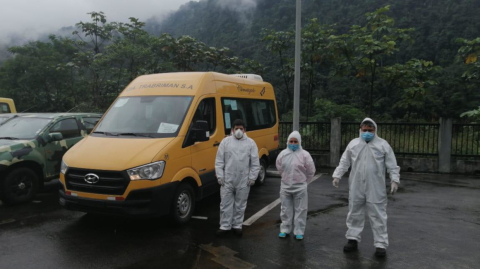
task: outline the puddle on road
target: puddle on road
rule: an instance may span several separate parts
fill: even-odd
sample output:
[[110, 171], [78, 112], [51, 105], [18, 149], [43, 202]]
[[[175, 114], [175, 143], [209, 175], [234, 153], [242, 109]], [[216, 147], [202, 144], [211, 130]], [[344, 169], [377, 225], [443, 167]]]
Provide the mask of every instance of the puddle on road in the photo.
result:
[[252, 264], [242, 260], [234, 256], [239, 253], [224, 246], [215, 247], [210, 244], [208, 245], [200, 245], [200, 248], [216, 256], [212, 260], [227, 268], [232, 269], [249, 269], [257, 267]]
[[308, 217], [314, 217], [322, 213], [327, 213], [335, 209], [348, 206], [348, 203], [342, 203], [340, 204], [334, 204], [325, 208], [314, 211], [309, 211], [307, 214]]

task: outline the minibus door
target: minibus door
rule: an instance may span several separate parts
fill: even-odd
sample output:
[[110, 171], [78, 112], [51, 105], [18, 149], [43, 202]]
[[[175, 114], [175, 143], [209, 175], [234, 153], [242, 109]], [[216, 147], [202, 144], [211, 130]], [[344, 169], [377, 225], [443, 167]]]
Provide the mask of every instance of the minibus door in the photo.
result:
[[[197, 123], [207, 123], [207, 141], [195, 141], [196, 139], [191, 140], [192, 164], [193, 167], [200, 177], [202, 182], [203, 196], [207, 196], [218, 191], [220, 187], [215, 176], [215, 159], [219, 144], [223, 138], [223, 136], [217, 127], [215, 97], [202, 99], [197, 108], [191, 124], [191, 128]], [[194, 130], [190, 130], [189, 136], [192, 136]]]

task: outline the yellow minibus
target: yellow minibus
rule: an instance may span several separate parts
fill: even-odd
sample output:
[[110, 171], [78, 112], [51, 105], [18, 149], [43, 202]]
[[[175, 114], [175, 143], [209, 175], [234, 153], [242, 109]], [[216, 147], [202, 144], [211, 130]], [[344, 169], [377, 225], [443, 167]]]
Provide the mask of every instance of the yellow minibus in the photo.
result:
[[117, 215], [136, 216], [159, 216], [169, 214], [176, 223], [186, 223], [193, 214], [195, 202], [219, 190], [214, 168], [217, 149], [223, 138], [231, 134], [231, 123], [236, 119], [244, 119], [248, 136], [256, 142], [262, 167], [256, 184], [261, 185], [265, 182], [266, 169], [270, 161], [275, 158], [279, 147], [278, 127], [279, 123], [274, 90], [271, 84], [264, 82], [260, 76], [251, 74], [230, 75], [211, 72], [186, 72], [145, 75], [138, 77], [127, 86], [103, 116], [91, 134], [77, 144], [64, 155], [61, 166], [60, 183], [60, 204], [69, 210]]

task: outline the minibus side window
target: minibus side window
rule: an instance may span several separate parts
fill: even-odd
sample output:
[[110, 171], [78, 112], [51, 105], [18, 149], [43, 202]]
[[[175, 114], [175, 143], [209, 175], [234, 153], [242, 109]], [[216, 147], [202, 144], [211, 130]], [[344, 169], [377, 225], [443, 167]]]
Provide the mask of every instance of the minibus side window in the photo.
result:
[[273, 100], [248, 99], [230, 98], [222, 98], [222, 104], [225, 127], [225, 133], [230, 135], [232, 122], [237, 119], [242, 119], [245, 123], [247, 131], [252, 131], [269, 128], [273, 127], [276, 123], [275, 105]]
[[[211, 137], [216, 131], [216, 117], [215, 102], [215, 98], [207, 98], [203, 100], [198, 106], [193, 117], [190, 127], [190, 129], [197, 120], [207, 121], [209, 128], [209, 133]], [[190, 132], [187, 138], [187, 140], [184, 147], [189, 146], [194, 144], [193, 138]]]

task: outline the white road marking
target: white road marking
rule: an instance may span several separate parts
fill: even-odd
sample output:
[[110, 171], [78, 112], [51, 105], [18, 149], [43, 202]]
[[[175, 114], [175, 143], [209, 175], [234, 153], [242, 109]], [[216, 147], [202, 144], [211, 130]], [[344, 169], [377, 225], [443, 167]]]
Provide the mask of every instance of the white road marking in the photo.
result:
[[[255, 214], [245, 221], [244, 221], [243, 225], [248, 226], [249, 226], [252, 224], [268, 212], [279, 204], [281, 203], [280, 198], [277, 199], [265, 207]], [[324, 174], [322, 173], [320, 173], [318, 174], [312, 178], [312, 180], [309, 184], [313, 182], [319, 178]]]
[[208, 220], [208, 217], [200, 216], [193, 216], [190, 218], [195, 219]]

